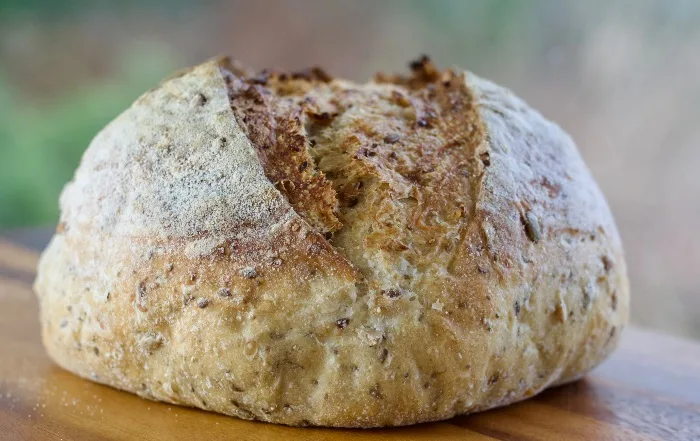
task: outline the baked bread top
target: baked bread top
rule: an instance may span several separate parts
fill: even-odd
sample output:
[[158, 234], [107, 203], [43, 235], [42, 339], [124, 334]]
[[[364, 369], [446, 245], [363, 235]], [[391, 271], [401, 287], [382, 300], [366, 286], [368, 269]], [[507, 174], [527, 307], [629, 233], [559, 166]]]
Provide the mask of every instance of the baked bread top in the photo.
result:
[[250, 72], [228, 58], [219, 58], [175, 75], [147, 93], [95, 137], [61, 199], [62, 216], [57, 233], [41, 260], [36, 289], [40, 301], [44, 341], [50, 355], [61, 365], [77, 374], [150, 398], [199, 407], [242, 417], [287, 424], [368, 427], [406, 424], [434, 420], [517, 401], [550, 386], [580, 377], [614, 349], [628, 313], [628, 284], [620, 240], [607, 205], [568, 135], [505, 89], [463, 70], [439, 71], [426, 57], [411, 64], [410, 76], [381, 75], [365, 85], [334, 79], [318, 68], [296, 73]]

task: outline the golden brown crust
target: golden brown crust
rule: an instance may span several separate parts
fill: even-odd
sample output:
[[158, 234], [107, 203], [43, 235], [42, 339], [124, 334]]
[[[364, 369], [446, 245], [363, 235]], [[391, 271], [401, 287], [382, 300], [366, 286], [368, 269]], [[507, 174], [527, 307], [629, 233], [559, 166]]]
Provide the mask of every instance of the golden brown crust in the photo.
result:
[[292, 102], [280, 99], [269, 89], [264, 86], [267, 77], [254, 76], [250, 78], [238, 76], [222, 67], [221, 71], [228, 86], [232, 109], [240, 125], [255, 148], [267, 177], [298, 213], [320, 232], [333, 231], [341, 227], [336, 215], [337, 201], [331, 183], [326, 180], [322, 173], [316, 173], [310, 165], [313, 161], [307, 150], [308, 141], [304, 134], [301, 119], [301, 110]]
[[400, 425], [440, 419], [521, 400], [549, 386], [579, 378], [611, 352], [628, 317], [628, 287], [621, 245], [608, 207], [568, 136], [504, 89], [466, 72], [440, 72], [426, 58], [413, 64], [411, 77], [383, 76], [365, 86], [333, 79], [318, 69], [292, 75], [269, 72], [256, 75], [221, 58], [178, 75], [146, 94], [95, 138], [62, 198], [62, 225], [42, 259], [36, 289], [40, 301], [44, 343], [56, 362], [79, 375], [150, 398], [199, 407], [241, 417], [294, 425], [365, 427]]

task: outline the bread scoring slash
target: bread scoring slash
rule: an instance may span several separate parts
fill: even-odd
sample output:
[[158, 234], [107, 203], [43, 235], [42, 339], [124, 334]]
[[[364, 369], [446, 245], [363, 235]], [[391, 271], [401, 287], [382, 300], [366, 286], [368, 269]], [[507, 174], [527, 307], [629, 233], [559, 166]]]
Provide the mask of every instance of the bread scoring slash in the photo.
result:
[[462, 69], [441, 71], [425, 57], [410, 64], [409, 75], [382, 75], [364, 85], [333, 78], [319, 68], [293, 73], [266, 71], [255, 73], [224, 56], [172, 76], [140, 98], [93, 139], [74, 177], [61, 194], [61, 224], [41, 260], [35, 289], [40, 303], [43, 341], [50, 356], [64, 368], [86, 378], [156, 400], [196, 407], [244, 418], [298, 426], [379, 427], [433, 421], [516, 402], [550, 387], [578, 379], [615, 349], [628, 317], [629, 291], [622, 245], [608, 206], [568, 135], [507, 90]]

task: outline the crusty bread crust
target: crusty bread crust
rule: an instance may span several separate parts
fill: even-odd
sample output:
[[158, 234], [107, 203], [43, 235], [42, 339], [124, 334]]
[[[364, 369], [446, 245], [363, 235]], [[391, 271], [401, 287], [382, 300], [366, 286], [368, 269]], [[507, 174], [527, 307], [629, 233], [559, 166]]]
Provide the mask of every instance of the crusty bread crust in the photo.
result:
[[463, 70], [440, 72], [426, 59], [413, 63], [410, 77], [382, 76], [365, 85], [332, 79], [318, 69], [295, 74], [264, 72], [254, 76], [225, 58], [212, 60], [169, 79], [145, 94], [95, 137], [61, 199], [62, 223], [41, 260], [35, 288], [40, 302], [44, 344], [55, 362], [78, 375], [149, 398], [206, 409], [244, 418], [287, 424], [351, 427], [396, 426], [441, 419], [522, 400], [550, 386], [579, 378], [614, 350], [628, 315], [629, 292], [621, 241], [606, 203], [568, 135], [505, 89]]

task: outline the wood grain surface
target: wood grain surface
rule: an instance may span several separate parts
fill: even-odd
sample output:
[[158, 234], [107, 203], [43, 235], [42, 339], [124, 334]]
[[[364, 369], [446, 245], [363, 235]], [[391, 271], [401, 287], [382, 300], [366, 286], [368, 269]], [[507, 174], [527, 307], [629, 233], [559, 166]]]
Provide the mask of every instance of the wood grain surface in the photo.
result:
[[532, 399], [512, 406], [441, 422], [394, 429], [354, 430], [295, 428], [246, 421], [202, 411], [154, 402], [79, 378], [55, 366], [44, 353], [40, 340], [37, 305], [31, 287], [38, 255], [33, 251], [0, 239], [0, 439], [19, 440], [179, 439], [188, 440], [354, 440], [552, 440], [700, 440], [700, 344], [633, 328], [625, 330], [621, 346], [613, 357], [580, 382], [547, 391]]

